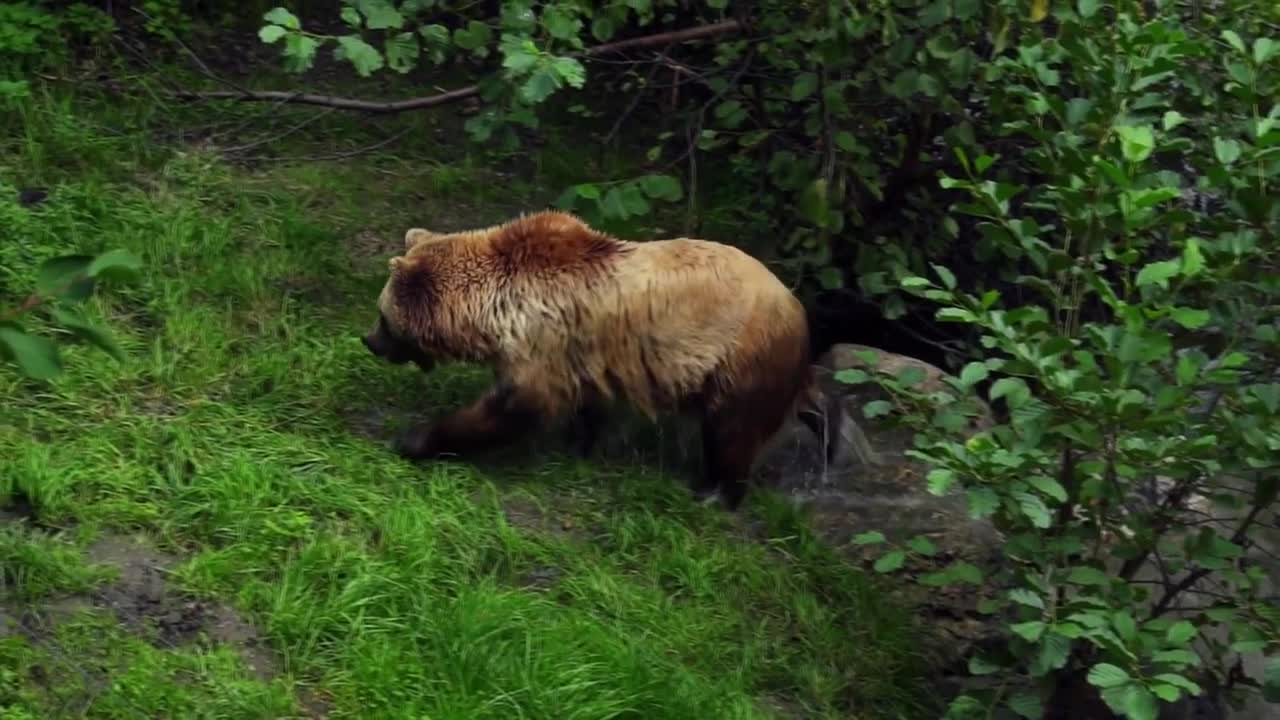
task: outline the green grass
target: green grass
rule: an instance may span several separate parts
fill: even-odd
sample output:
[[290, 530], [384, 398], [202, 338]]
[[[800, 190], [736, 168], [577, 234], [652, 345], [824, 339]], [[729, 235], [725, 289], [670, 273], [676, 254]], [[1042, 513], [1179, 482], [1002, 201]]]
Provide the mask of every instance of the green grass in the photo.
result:
[[[40, 259], [59, 253], [129, 248], [146, 261], [140, 282], [107, 288], [88, 303], [88, 314], [109, 326], [130, 356], [121, 364], [81, 345], [66, 348], [67, 373], [52, 383], [31, 383], [0, 366], [0, 503], [28, 502], [41, 529], [0, 517], [0, 608], [39, 609], [46, 598], [102, 587], [111, 580], [84, 558], [95, 539], [122, 530], [139, 530], [182, 561], [167, 578], [174, 587], [233, 606], [256, 625], [280, 664], [275, 677], [259, 677], [226, 645], [152, 643], [103, 614], [84, 607], [44, 633], [0, 632], [0, 718], [276, 718], [324, 712], [330, 717], [464, 719], [903, 718], [931, 716], [910, 612], [812, 537], [801, 518], [778, 500], [757, 495], [741, 519], [690, 502], [680, 477], [639, 465], [585, 463], [551, 450], [515, 452], [481, 464], [402, 462], [385, 447], [396, 425], [465, 402], [484, 387], [483, 369], [451, 366], [429, 376], [375, 362], [356, 339], [372, 320], [386, 258], [351, 241], [366, 229], [394, 244], [408, 224], [486, 224], [551, 198], [560, 190], [495, 181], [482, 161], [456, 150], [433, 157], [424, 140], [343, 161], [302, 161], [239, 168], [193, 146], [160, 143], [157, 136], [195, 110], [163, 111], [142, 102], [111, 104], [41, 88], [10, 117], [0, 144], [0, 307], [11, 306], [27, 290]], [[335, 118], [292, 146], [300, 152], [321, 143], [364, 143], [350, 119]], [[16, 206], [13, 190], [33, 183], [52, 186], [52, 201], [33, 210]]]

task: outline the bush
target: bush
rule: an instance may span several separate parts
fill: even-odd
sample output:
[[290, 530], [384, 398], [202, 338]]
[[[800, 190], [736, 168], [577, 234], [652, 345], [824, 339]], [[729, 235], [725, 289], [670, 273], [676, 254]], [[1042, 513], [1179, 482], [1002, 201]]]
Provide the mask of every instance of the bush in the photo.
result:
[[[1078, 13], [1059, 13], [1054, 37], [1028, 38], [986, 69], [997, 138], [1015, 140], [1022, 151], [1008, 160], [952, 145], [964, 173], [940, 183], [967, 196], [953, 211], [978, 219], [979, 253], [1000, 262], [1018, 286], [1040, 294], [1039, 303], [1007, 303], [999, 290], [966, 291], [945, 267], [900, 281], [905, 290], [939, 304], [938, 320], [967, 324], [979, 332], [983, 359], [966, 364], [947, 397], [922, 397], [898, 378], [880, 378], [900, 401], [901, 418], [919, 430], [914, 456], [930, 465], [930, 490], [964, 489], [972, 516], [991, 518], [1007, 534], [1009, 566], [989, 581], [1008, 589], [1002, 601], [984, 609], [1007, 618], [1012, 632], [1005, 653], [971, 660], [970, 671], [1029, 681], [1016, 691], [959, 697], [952, 707], [953, 717], [983, 716], [990, 703], [1003, 702], [1024, 717], [1039, 718], [1045, 702], [1071, 708], [1070, 678], [1084, 676], [1114, 713], [1137, 720], [1155, 717], [1159, 702], [1241, 684], [1236, 661], [1242, 653], [1273, 655], [1261, 682], [1266, 699], [1280, 702], [1280, 608], [1264, 594], [1269, 576], [1252, 550], [1280, 489], [1280, 280], [1275, 233], [1280, 214], [1274, 191], [1280, 169], [1280, 85], [1275, 78], [1280, 42], [1225, 29], [1211, 35], [1175, 16], [1103, 11], [1097, 3], [1079, 2]], [[968, 439], [957, 434], [969, 392], [983, 382], [1008, 419]], [[1208, 637], [1217, 630], [1228, 638], [1225, 645]], [[1158, 579], [1138, 575], [1154, 566]]]

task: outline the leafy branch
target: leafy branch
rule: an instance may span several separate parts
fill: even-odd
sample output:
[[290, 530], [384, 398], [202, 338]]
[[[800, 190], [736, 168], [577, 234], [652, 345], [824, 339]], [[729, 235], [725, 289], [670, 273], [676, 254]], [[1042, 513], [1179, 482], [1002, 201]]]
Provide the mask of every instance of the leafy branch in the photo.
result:
[[18, 321], [44, 308], [61, 329], [105, 352], [116, 360], [123, 360], [124, 354], [109, 333], [88, 321], [80, 312], [66, 306], [86, 300], [100, 282], [108, 280], [125, 280], [134, 278], [142, 263], [137, 257], [125, 250], [114, 250], [97, 255], [71, 255], [55, 257], [45, 261], [38, 270], [35, 290], [14, 308], [0, 314], [0, 357], [14, 363], [20, 372], [32, 379], [45, 380], [59, 376], [63, 367], [57, 345], [48, 338], [26, 332]]

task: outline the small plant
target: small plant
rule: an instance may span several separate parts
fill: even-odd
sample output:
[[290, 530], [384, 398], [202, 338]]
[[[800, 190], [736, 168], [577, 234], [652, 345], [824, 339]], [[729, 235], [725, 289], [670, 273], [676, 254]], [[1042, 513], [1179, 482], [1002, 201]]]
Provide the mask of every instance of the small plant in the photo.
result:
[[104, 280], [119, 280], [133, 277], [142, 264], [133, 254], [122, 250], [115, 250], [96, 255], [65, 255], [46, 260], [39, 268], [35, 290], [13, 309], [0, 312], [0, 358], [13, 363], [22, 374], [33, 379], [46, 380], [58, 376], [63, 368], [57, 344], [52, 340], [25, 330], [19, 321], [35, 314], [46, 315], [63, 336], [69, 335], [99, 348], [118, 360], [123, 360], [123, 353], [107, 331], [89, 322], [73, 305], [89, 297], [98, 283]]

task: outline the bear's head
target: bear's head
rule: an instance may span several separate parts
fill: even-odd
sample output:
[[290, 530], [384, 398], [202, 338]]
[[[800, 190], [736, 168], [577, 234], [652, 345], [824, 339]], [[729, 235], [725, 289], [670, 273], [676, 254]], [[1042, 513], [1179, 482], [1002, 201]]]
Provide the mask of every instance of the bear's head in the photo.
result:
[[412, 328], [407, 327], [405, 310], [397, 305], [397, 298], [405, 295], [402, 291], [409, 260], [401, 256], [390, 260], [390, 275], [380, 295], [378, 303], [378, 319], [372, 329], [361, 337], [362, 343], [375, 356], [397, 365], [412, 361], [424, 371], [429, 371], [435, 366], [435, 360], [423, 350]]

